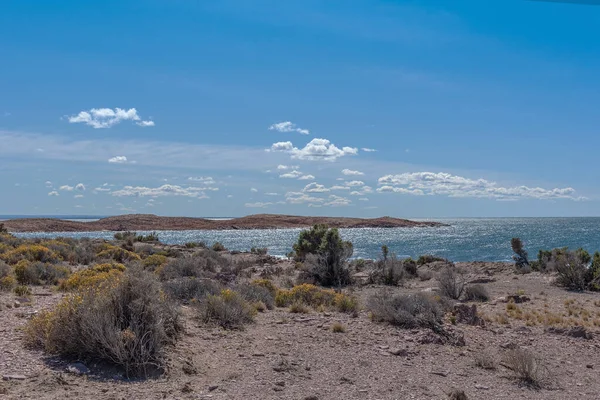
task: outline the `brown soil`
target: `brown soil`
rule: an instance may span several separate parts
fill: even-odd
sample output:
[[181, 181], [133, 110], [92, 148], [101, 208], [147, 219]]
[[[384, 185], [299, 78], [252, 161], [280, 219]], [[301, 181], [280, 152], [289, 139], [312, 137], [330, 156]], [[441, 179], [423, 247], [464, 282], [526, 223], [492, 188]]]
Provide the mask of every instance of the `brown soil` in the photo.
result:
[[66, 232], [143, 230], [147, 231], [158, 230], [211, 230], [246, 229], [304, 228], [317, 224], [325, 224], [331, 227], [342, 228], [360, 228], [373, 227], [378, 228], [441, 226], [445, 224], [434, 222], [420, 222], [389, 217], [384, 217], [371, 219], [336, 217], [312, 217], [264, 214], [253, 215], [227, 220], [210, 220], [201, 218], [179, 217], [165, 217], [148, 214], [131, 214], [104, 218], [97, 221], [87, 222], [80, 222], [55, 219], [18, 219], [3, 221], [4, 225], [10, 232]]
[[[422, 342], [427, 330], [405, 330], [370, 321], [367, 310], [354, 317], [336, 312], [292, 314], [286, 309], [278, 309], [259, 314], [255, 322], [242, 331], [226, 331], [201, 325], [194, 317], [192, 308], [184, 307], [186, 318], [186, 332], [171, 353], [168, 374], [158, 379], [130, 382], [118, 377], [101, 381], [91, 376], [78, 376], [65, 372], [65, 364], [45, 359], [41, 353], [23, 349], [20, 328], [34, 312], [55, 305], [62, 295], [43, 288], [35, 288], [33, 305], [14, 308], [15, 295], [0, 294], [0, 376], [22, 375], [23, 380], [0, 381], [0, 397], [10, 399], [96, 398], [101, 399], [336, 399], [444, 399], [453, 388], [464, 390], [469, 399], [598, 399], [600, 384], [597, 378], [600, 365], [600, 338], [592, 320], [585, 322], [582, 317], [585, 308], [596, 321], [600, 313], [600, 295], [590, 293], [573, 293], [551, 285], [551, 276], [538, 274], [516, 275], [509, 264], [493, 263], [460, 263], [467, 270], [470, 282], [484, 281], [492, 296], [491, 302], [477, 304], [481, 315], [488, 319], [484, 327], [446, 323], [446, 328], [464, 333], [466, 345], [461, 347]], [[585, 324], [594, 335], [592, 339], [576, 338], [549, 332], [547, 324], [531, 324], [521, 317], [498, 323], [497, 316], [507, 314], [506, 296], [515, 294], [528, 297], [529, 301], [518, 305], [524, 314], [535, 311], [568, 315], [568, 324]], [[500, 362], [508, 349], [514, 346], [529, 349], [542, 359], [547, 369], [547, 376], [541, 389], [533, 389], [515, 379], [514, 373]], [[436, 281], [411, 280], [405, 286], [390, 289], [397, 293], [435, 290]], [[477, 366], [475, 360], [484, 351], [496, 360], [496, 369], [487, 370]], [[352, 288], [364, 305], [368, 296], [381, 288], [372, 285]], [[346, 328], [346, 333], [333, 333], [330, 328], [334, 322], [341, 322]], [[281, 261], [282, 268], [293, 268], [289, 261]], [[436, 271], [439, 265], [420, 267]]]

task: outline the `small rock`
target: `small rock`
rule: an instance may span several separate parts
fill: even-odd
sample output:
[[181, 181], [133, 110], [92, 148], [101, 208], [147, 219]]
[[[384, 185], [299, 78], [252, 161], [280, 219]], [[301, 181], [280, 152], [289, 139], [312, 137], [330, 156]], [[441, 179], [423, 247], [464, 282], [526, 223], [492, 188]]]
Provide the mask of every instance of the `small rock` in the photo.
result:
[[5, 375], [3, 376], [3, 380], [7, 381], [14, 380], [24, 380], [27, 378], [23, 375], [12, 375], [8, 374], [10, 375]]
[[429, 373], [432, 373], [430, 374], [438, 375], [443, 377], [447, 377], [448, 376], [448, 372], [444, 371], [433, 371]]
[[258, 352], [251, 354], [256, 357], [263, 357], [266, 355], [263, 353]]
[[14, 309], [15, 308], [19, 308], [21, 305], [21, 303], [20, 302], [15, 300], [13, 304]]
[[68, 372], [77, 375], [84, 375], [89, 373], [90, 372], [89, 368], [82, 363], [78, 362], [77, 363], [73, 363], [68, 365], [66, 369], [67, 371]]
[[391, 354], [397, 356], [407, 357], [408, 355], [408, 351], [405, 349], [392, 349], [388, 352]]
[[209, 386], [208, 387], [208, 391], [211, 392], [215, 390], [220, 386], [216, 385], [211, 385]]
[[491, 388], [488, 386], [477, 384], [475, 386], [476, 389], [483, 390], [488, 390]]
[[283, 387], [285, 386], [285, 382], [283, 381], [278, 381], [274, 383], [276, 384], [275, 385]]
[[595, 368], [594, 367], [594, 365], [592, 364], [588, 364], [587, 363], [586, 368], [591, 369]]

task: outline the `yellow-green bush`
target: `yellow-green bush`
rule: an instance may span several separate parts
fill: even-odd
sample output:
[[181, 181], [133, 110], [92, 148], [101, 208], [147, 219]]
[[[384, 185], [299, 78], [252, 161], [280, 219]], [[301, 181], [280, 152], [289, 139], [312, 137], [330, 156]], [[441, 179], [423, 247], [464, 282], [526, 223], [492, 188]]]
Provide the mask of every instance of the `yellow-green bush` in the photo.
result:
[[0, 255], [5, 253], [13, 249], [12, 246], [10, 246], [4, 243], [0, 243]]
[[0, 290], [5, 291], [9, 291], [13, 289], [16, 285], [16, 279], [12, 276], [8, 275], [1, 278], [0, 279]]
[[92, 267], [75, 272], [67, 279], [61, 282], [59, 286], [60, 290], [67, 291], [97, 286], [102, 283], [120, 277], [126, 268], [123, 264], [115, 263], [106, 263], [104, 264], [99, 264]]
[[31, 289], [27, 286], [23, 285], [19, 285], [14, 288], [14, 293], [18, 296], [23, 297], [30, 296], [32, 293]]
[[123, 273], [118, 277], [93, 287], [86, 287], [67, 297], [52, 310], [41, 312], [29, 321], [24, 330], [24, 340], [26, 345], [68, 358], [101, 360], [113, 363], [124, 368], [127, 374], [146, 375], [156, 368], [162, 369], [165, 363], [165, 347], [175, 341], [178, 332], [182, 329], [179, 312], [160, 291], [160, 285], [152, 274], [137, 268]]
[[69, 244], [65, 242], [58, 240], [55, 239], [51, 240], [41, 241], [40, 245], [45, 247], [58, 254], [64, 261], [69, 261], [74, 258], [73, 250]]
[[275, 302], [278, 307], [286, 307], [296, 302], [307, 305], [312, 307], [327, 306], [333, 305], [336, 293], [332, 290], [328, 289], [323, 289], [311, 284], [303, 284], [301, 285], [295, 286], [289, 290], [283, 289], [278, 290], [275, 298]]
[[22, 244], [16, 248], [8, 251], [1, 255], [0, 258], [12, 265], [17, 264], [20, 260], [36, 261], [54, 263], [61, 261], [60, 257], [58, 254], [44, 246], [35, 244], [33, 245]]
[[167, 263], [168, 259], [165, 255], [154, 254], [149, 256], [145, 259], [143, 261], [144, 268], [154, 270], [159, 267]]
[[118, 262], [123, 263], [121, 262], [140, 260], [140, 256], [135, 253], [116, 246], [111, 246], [111, 247], [98, 253], [98, 258], [103, 259], [111, 259]]
[[278, 290], [275, 298], [275, 302], [278, 307], [284, 307], [301, 304], [317, 309], [329, 308], [344, 312], [352, 313], [358, 311], [358, 302], [356, 298], [342, 293], [337, 293], [331, 289], [323, 289], [311, 284], [303, 284], [294, 287], [289, 290], [283, 289]]

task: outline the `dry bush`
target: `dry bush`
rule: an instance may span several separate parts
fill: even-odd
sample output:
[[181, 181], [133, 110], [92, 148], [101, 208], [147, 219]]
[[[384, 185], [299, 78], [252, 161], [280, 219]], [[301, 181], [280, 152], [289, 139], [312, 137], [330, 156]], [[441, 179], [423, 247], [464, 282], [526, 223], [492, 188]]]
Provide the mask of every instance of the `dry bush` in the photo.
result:
[[463, 390], [455, 389], [448, 393], [448, 398], [451, 400], [468, 400], [468, 396], [466, 394]]
[[408, 329], [421, 327], [436, 328], [441, 326], [444, 313], [438, 302], [429, 295], [422, 293], [418, 293], [411, 295], [405, 295], [393, 296], [386, 291], [382, 291], [369, 298], [367, 305], [368, 310], [370, 311], [372, 320], [379, 322], [387, 322], [393, 325]]
[[290, 305], [289, 310], [290, 313], [294, 313], [307, 314], [311, 312], [310, 308], [304, 304], [299, 302], [295, 302]]
[[173, 299], [186, 302], [194, 299], [199, 300], [204, 298], [209, 295], [216, 295], [220, 293], [222, 289], [220, 284], [218, 282], [208, 279], [203, 279], [191, 277], [185, 277], [163, 282], [163, 289], [167, 295]]
[[271, 280], [267, 279], [256, 279], [251, 282], [251, 283], [256, 286], [260, 286], [266, 288], [272, 295], [274, 297], [276, 296], [278, 289], [276, 285]]
[[464, 277], [462, 272], [457, 269], [454, 265], [448, 265], [442, 269], [438, 275], [438, 283], [441, 294], [446, 297], [456, 300], [460, 298], [463, 292], [465, 286], [465, 282]]
[[218, 295], [210, 295], [201, 300], [197, 305], [200, 320], [205, 323], [218, 325], [225, 329], [243, 329], [244, 325], [253, 322], [256, 311], [252, 306], [237, 293], [229, 289], [225, 289]]
[[426, 281], [431, 280], [434, 276], [432, 271], [428, 270], [419, 270], [418, 272], [418, 276], [421, 281]]
[[346, 329], [344, 325], [339, 322], [335, 322], [332, 326], [331, 328], [332, 332], [337, 333], [345, 333], [346, 331]]
[[274, 308], [274, 297], [271, 291], [268, 289], [266, 287], [254, 284], [241, 284], [236, 286], [235, 285], [235, 290], [247, 301], [252, 304], [259, 303], [263, 303], [266, 308], [270, 310]]
[[391, 254], [390, 256], [376, 262], [375, 265], [375, 269], [370, 273], [369, 278], [370, 283], [396, 286], [402, 283], [405, 277], [406, 272], [402, 261], [398, 260], [394, 254]]
[[24, 285], [39, 285], [43, 284], [54, 285], [67, 278], [70, 274], [70, 269], [65, 266], [56, 265], [47, 263], [37, 262], [32, 263], [26, 260], [20, 260], [14, 268], [14, 273], [18, 283]]
[[512, 370], [516, 375], [516, 377], [524, 383], [538, 389], [542, 386], [546, 379], [548, 373], [547, 369], [540, 358], [534, 353], [524, 349], [518, 348], [506, 352], [503, 358], [503, 365]]
[[53, 310], [40, 313], [29, 322], [25, 331], [25, 341], [29, 346], [41, 348], [52, 354], [57, 354], [69, 358], [103, 360], [123, 367], [127, 375], [146, 375], [157, 368], [161, 369], [165, 364], [165, 348], [175, 340], [178, 332], [182, 329], [178, 311], [160, 292], [160, 285], [151, 274], [135, 267], [114, 279], [105, 281], [94, 287], [87, 287], [66, 298]]
[[467, 286], [464, 291], [464, 299], [467, 301], [473, 301], [486, 302], [490, 300], [490, 295], [486, 287], [480, 284], [476, 284], [471, 286]]
[[446, 259], [432, 255], [421, 255], [416, 262], [418, 264], [417, 265], [421, 266], [430, 263], [440, 261], [447, 261]]
[[96, 261], [97, 257], [93, 242], [87, 238], [83, 238], [74, 246], [73, 252], [69, 260], [72, 264], [76, 264], [89, 265]]
[[556, 271], [557, 275], [555, 282], [556, 285], [572, 290], [584, 290], [589, 287], [588, 277], [589, 275], [587, 265], [583, 263], [579, 256], [574, 252], [567, 251], [561, 254], [553, 251], [551, 260], [548, 263], [548, 269]]
[[189, 256], [185, 256], [177, 258], [158, 268], [156, 271], [162, 280], [166, 280], [183, 277], [213, 277], [213, 274], [228, 267], [230, 263], [227, 259], [216, 252], [209, 249], [204, 249]]
[[488, 370], [495, 370], [498, 363], [496, 359], [491, 353], [487, 351], [482, 352], [478, 353], [474, 356], [475, 365], [481, 368]]

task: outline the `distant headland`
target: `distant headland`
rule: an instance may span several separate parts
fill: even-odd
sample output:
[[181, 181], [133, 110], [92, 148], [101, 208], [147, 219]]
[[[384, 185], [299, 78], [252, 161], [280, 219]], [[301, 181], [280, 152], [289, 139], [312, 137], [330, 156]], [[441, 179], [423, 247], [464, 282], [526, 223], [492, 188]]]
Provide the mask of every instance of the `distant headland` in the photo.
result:
[[259, 214], [224, 220], [213, 220], [204, 218], [182, 217], [167, 217], [148, 214], [131, 214], [127, 215], [113, 216], [89, 222], [74, 221], [52, 218], [22, 218], [3, 221], [5, 228], [12, 232], [75, 232], [98, 231], [125, 231], [186, 230], [269, 229], [302, 228], [309, 227], [316, 224], [325, 224], [330, 227], [341, 228], [386, 228], [409, 227], [425, 227], [446, 226], [443, 223], [426, 221], [414, 221], [390, 217], [370, 218], [327, 217], [294, 216], [288, 215], [266, 214]]

